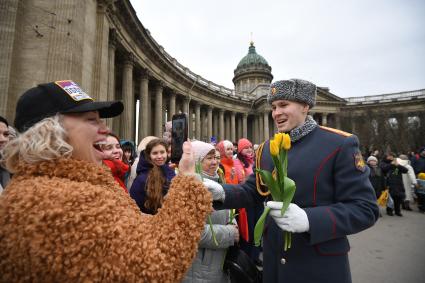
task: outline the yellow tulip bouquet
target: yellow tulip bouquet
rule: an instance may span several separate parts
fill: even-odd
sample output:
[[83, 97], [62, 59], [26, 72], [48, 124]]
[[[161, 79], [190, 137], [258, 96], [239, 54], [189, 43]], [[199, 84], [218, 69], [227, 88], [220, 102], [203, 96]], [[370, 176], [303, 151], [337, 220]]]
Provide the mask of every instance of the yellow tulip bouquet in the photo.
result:
[[[295, 182], [291, 179], [287, 177], [288, 157], [288, 152], [291, 147], [290, 135], [282, 133], [276, 133], [271, 141], [270, 139], [270, 153], [274, 164], [274, 168], [273, 172], [256, 168], [256, 170], [260, 175], [262, 180], [264, 181], [268, 188], [274, 201], [284, 202], [280, 213], [283, 215], [291, 202], [294, 196], [296, 188]], [[265, 210], [257, 222], [254, 231], [254, 237], [255, 245], [259, 247], [263, 233], [265, 220], [270, 211], [270, 207], [265, 207]], [[284, 251], [291, 247], [291, 233], [284, 230]]]

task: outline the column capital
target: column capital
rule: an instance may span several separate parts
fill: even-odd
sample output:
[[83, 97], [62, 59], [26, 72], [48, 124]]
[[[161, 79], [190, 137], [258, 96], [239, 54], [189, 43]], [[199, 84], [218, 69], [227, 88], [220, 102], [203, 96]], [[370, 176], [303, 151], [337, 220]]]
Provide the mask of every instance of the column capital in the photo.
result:
[[157, 80], [156, 86], [158, 89], [162, 89], [166, 86], [165, 82], [164, 82], [160, 80], [158, 82]]
[[133, 53], [131, 52], [126, 52], [125, 56], [124, 57], [124, 65], [131, 65], [133, 67], [135, 64], [135, 57]]
[[109, 38], [108, 43], [110, 48], [116, 49], [116, 47], [118, 39], [117, 32], [115, 28], [113, 28], [109, 30]]
[[97, 12], [100, 13], [106, 13], [109, 3], [108, 3], [109, 1], [102, 0], [98, 0], [97, 3]]
[[141, 76], [141, 80], [149, 80], [149, 77], [151, 77], [152, 73], [150, 70], [146, 69], [142, 69]]

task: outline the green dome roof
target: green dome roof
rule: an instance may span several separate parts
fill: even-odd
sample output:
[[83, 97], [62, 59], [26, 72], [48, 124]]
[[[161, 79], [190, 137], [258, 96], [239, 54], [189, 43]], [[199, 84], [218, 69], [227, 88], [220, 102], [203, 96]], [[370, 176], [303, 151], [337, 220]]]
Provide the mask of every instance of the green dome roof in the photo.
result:
[[251, 42], [250, 45], [248, 54], [240, 60], [239, 64], [237, 65], [237, 69], [250, 65], [254, 65], [259, 64], [269, 66], [267, 61], [260, 55], [256, 53], [256, 50], [253, 42]]

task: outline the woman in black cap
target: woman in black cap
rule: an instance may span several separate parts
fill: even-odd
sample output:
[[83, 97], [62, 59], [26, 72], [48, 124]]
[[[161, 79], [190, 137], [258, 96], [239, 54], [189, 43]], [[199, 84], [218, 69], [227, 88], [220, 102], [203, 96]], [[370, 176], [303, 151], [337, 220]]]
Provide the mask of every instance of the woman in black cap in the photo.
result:
[[4, 148], [4, 160], [8, 169], [15, 174], [0, 200], [0, 282], [75, 282], [79, 281], [98, 282], [178, 282], [190, 265], [207, 215], [211, 210], [211, 196], [193, 175], [195, 170], [190, 143], [186, 143], [180, 166], [180, 175], [174, 179], [161, 211], [154, 217], [142, 214], [134, 202], [117, 184], [108, 170], [101, 163], [104, 157], [99, 145], [105, 141], [108, 129], [101, 119], [119, 115], [123, 110], [122, 102], [95, 102], [72, 81], [60, 81], [40, 85], [29, 90], [20, 97], [17, 106], [15, 125], [21, 134]]

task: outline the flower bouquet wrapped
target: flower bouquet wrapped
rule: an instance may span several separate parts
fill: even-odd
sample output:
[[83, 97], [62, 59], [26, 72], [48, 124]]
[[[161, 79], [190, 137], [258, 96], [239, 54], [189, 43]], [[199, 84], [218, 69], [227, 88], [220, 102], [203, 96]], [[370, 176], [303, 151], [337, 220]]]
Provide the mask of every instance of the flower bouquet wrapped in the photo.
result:
[[[287, 177], [288, 157], [288, 152], [291, 147], [291, 141], [288, 134], [281, 133], [277, 133], [271, 141], [270, 139], [270, 153], [274, 164], [274, 168], [273, 172], [260, 169], [256, 169], [267, 186], [274, 201], [284, 202], [281, 211], [282, 215], [283, 215], [291, 202], [294, 196], [296, 188], [295, 182], [291, 179]], [[254, 231], [254, 241], [256, 246], [259, 246], [263, 233], [265, 220], [270, 211], [270, 207], [265, 207], [265, 210], [257, 222]], [[291, 233], [284, 230], [284, 251], [291, 247]]]

